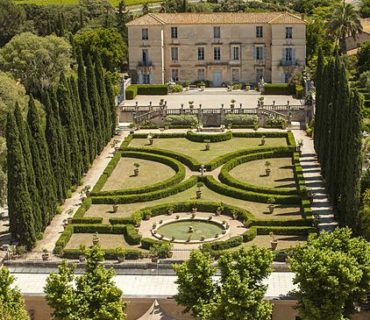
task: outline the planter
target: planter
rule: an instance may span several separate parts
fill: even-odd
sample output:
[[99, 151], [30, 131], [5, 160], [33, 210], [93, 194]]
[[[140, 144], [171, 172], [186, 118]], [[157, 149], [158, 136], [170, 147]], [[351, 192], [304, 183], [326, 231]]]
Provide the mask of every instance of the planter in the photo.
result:
[[93, 237], [93, 241], [92, 239], [93, 245], [95, 245], [99, 244], [100, 239], [97, 237]]
[[118, 205], [113, 205], [113, 213], [116, 213], [118, 210]]
[[271, 244], [271, 248], [274, 252], [277, 248], [278, 242], [277, 240], [272, 240], [270, 244]]
[[192, 213], [196, 213], [197, 212], [197, 208], [195, 207], [192, 208]]
[[119, 263], [121, 263], [125, 261], [125, 256], [123, 255], [121, 256], [117, 256], [117, 259]]
[[266, 141], [263, 137], [261, 140], [261, 145], [264, 146]]
[[168, 215], [172, 215], [174, 211], [173, 209], [169, 209], [168, 211]]
[[151, 137], [149, 140], [149, 145], [153, 145], [154, 141], [153, 137], [152, 139]]
[[222, 209], [218, 208], [217, 208], [216, 212], [216, 216], [220, 216], [222, 213]]
[[204, 91], [205, 90], [205, 86], [203, 85], [200, 86], [200, 91]]
[[79, 261], [81, 262], [85, 262], [86, 261], [86, 257], [84, 255], [80, 255], [79, 257]]
[[157, 263], [158, 261], [158, 257], [154, 256], [156, 257], [152, 257], [151, 260], [153, 263]]
[[72, 224], [73, 218], [72, 217], [68, 217], [67, 220], [68, 225], [69, 224]]
[[44, 261], [48, 261], [49, 259], [49, 253], [43, 253], [42, 256], [42, 260]]
[[210, 150], [210, 145], [208, 142], [205, 146], [205, 150], [208, 151]]
[[138, 176], [139, 174], [139, 169], [134, 169], [134, 176]]
[[267, 207], [269, 208], [269, 213], [272, 214], [273, 214], [275, 206], [271, 204]]
[[266, 176], [270, 176], [271, 170], [272, 169], [268, 168], [266, 170], [265, 168]]
[[196, 191], [196, 199], [200, 199], [202, 194], [202, 191], [198, 191], [200, 190]]

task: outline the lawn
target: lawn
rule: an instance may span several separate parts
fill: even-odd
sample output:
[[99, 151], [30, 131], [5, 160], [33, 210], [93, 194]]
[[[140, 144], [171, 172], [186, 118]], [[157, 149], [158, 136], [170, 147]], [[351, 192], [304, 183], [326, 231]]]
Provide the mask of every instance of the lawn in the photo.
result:
[[[210, 151], [205, 151], [205, 144], [201, 143], [193, 142], [184, 138], [164, 138], [155, 139], [153, 146], [148, 146], [148, 139], [138, 139], [134, 138], [128, 147], [137, 147], [150, 150], [151, 147], [155, 148], [162, 149], [185, 154], [197, 160], [201, 163], [206, 163], [217, 157], [232, 152], [244, 149], [258, 148], [261, 142], [261, 138], [233, 138], [230, 140], [220, 142], [210, 143]], [[287, 146], [286, 138], [266, 138], [266, 147], [274, 147]]]
[[[154, 184], [165, 180], [175, 175], [175, 171], [167, 165], [162, 164], [158, 162], [148, 160], [131, 158], [121, 158], [118, 164], [108, 179], [103, 188], [102, 191], [113, 190], [129, 189], [134, 188], [138, 188]], [[137, 163], [140, 165], [139, 170], [139, 175], [134, 177], [134, 164]]]
[[[305, 236], [299, 236], [279, 235], [275, 235], [274, 237], [278, 242], [277, 250], [286, 249], [293, 247], [297, 247], [299, 245], [304, 245], [307, 239]], [[271, 240], [272, 240], [271, 236], [267, 235], [258, 235], [256, 238], [251, 241], [244, 243], [243, 246], [248, 247], [255, 246], [269, 248], [271, 247]]]
[[[239, 180], [240, 181], [255, 185], [257, 186], [275, 188], [294, 188], [296, 187], [292, 162], [292, 158], [273, 158], [269, 159], [264, 159], [247, 162], [240, 165], [234, 168], [230, 171], [230, 175]], [[266, 175], [265, 170], [266, 167], [265, 164], [268, 160], [271, 164], [270, 168], [271, 172], [269, 176]]]
[[[13, 0], [15, 3], [20, 4], [28, 4], [47, 5], [75, 5], [79, 3], [79, 1], [77, 0]], [[154, 3], [161, 2], [161, 0], [125, 0], [126, 5], [129, 6], [138, 5], [146, 3]], [[115, 7], [117, 7], [120, 1], [121, 0], [109, 0], [110, 3]]]
[[[102, 249], [114, 249], [120, 247], [125, 247], [127, 248], [131, 246], [126, 243], [123, 235], [111, 234], [98, 234], [100, 240], [99, 243]], [[81, 245], [88, 247], [92, 246], [93, 233], [74, 233], [67, 244], [65, 248], [68, 249], [79, 249]]]
[[[259, 219], [297, 219], [301, 218], [300, 207], [297, 205], [277, 205], [273, 214], [268, 214], [268, 204], [246, 201], [222, 195], [215, 192], [203, 186], [202, 191], [202, 201], [210, 201], [221, 202], [248, 210]], [[119, 205], [117, 213], [112, 213], [112, 205], [92, 205], [85, 215], [87, 217], [103, 217], [103, 223], [109, 223], [109, 218], [114, 217], [125, 217], [129, 216], [137, 210], [156, 205], [166, 203], [185, 201], [190, 201], [188, 200], [196, 201], [195, 197], [196, 187], [194, 187], [169, 197], [147, 202], [142, 202]]]

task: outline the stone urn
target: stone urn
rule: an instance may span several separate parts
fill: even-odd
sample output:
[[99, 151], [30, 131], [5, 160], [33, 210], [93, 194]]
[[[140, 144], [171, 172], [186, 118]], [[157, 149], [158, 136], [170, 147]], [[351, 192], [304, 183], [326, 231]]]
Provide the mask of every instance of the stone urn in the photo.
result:
[[274, 240], [272, 240], [270, 244], [271, 244], [271, 248], [274, 252], [277, 248], [278, 242], [275, 238]]
[[115, 203], [112, 207], [113, 209], [113, 213], [117, 213], [118, 209], [118, 205], [116, 204]]
[[42, 255], [42, 260], [44, 261], [48, 261], [50, 256], [49, 252], [45, 249], [44, 248]]

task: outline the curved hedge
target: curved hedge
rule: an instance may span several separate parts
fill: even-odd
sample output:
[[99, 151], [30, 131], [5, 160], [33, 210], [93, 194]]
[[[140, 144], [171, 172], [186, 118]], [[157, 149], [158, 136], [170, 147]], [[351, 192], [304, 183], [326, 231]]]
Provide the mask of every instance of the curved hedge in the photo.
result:
[[190, 131], [188, 131], [186, 135], [187, 139], [193, 142], [200, 142], [204, 143], [206, 139], [207, 140], [212, 143], [215, 142], [219, 142], [224, 141], [231, 140], [234, 134], [230, 131], [218, 134], [207, 134], [197, 133]]
[[230, 171], [241, 164], [258, 159], [273, 158], [292, 156], [292, 151], [288, 149], [286, 150], [278, 150], [267, 152], [258, 153], [254, 153], [249, 155], [236, 158], [228, 162], [223, 166], [219, 175], [219, 180], [223, 183], [232, 187], [238, 188], [244, 190], [256, 192], [263, 193], [282, 195], [296, 195], [297, 191], [293, 188], [283, 188], [279, 189], [260, 186], [250, 184], [239, 180], [230, 175]]
[[176, 185], [163, 189], [151, 192], [138, 194], [121, 195], [117, 195], [99, 196], [92, 197], [92, 204], [123, 204], [139, 202], [145, 202], [159, 199], [167, 197], [178, 193], [188, 189], [194, 186], [197, 182], [197, 178], [198, 177], [194, 176]]
[[143, 152], [133, 151], [122, 151], [122, 157], [126, 157], [142, 159], [154, 161], [159, 162], [168, 166], [172, 168], [176, 173], [175, 175], [163, 181], [156, 183], [152, 185], [142, 187], [123, 190], [118, 190], [94, 192], [91, 193], [92, 196], [122, 195], [139, 194], [151, 192], [169, 187], [175, 185], [179, 183], [185, 178], [186, 172], [184, 167], [179, 161], [160, 155]]
[[[263, 203], [267, 203], [269, 198], [271, 198], [271, 194], [259, 193], [250, 191], [242, 190], [219, 183], [215, 178], [211, 176], [207, 176], [205, 180], [206, 186], [212, 190], [218, 193], [242, 200], [258, 202]], [[301, 204], [301, 198], [296, 195], [274, 195], [275, 202], [278, 204]]]

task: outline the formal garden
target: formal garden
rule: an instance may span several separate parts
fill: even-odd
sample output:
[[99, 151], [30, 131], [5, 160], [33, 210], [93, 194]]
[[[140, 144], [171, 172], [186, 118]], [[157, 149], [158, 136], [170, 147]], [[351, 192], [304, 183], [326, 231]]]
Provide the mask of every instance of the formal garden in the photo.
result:
[[92, 190], [88, 188], [84, 191], [82, 204], [74, 216], [65, 222], [65, 228], [54, 249], [55, 254], [71, 259], [84, 258], [80, 255], [85, 248], [97, 242], [103, 247], [107, 259], [137, 259], [151, 257], [154, 261], [159, 258], [170, 258], [175, 250], [189, 250], [200, 247], [216, 257], [226, 250], [235, 250], [241, 247], [254, 245], [270, 248], [274, 251], [276, 260], [284, 260], [288, 251], [306, 240], [308, 234], [316, 231], [300, 162], [299, 148], [291, 132], [237, 132], [227, 131], [215, 134], [198, 133], [191, 131], [186, 133], [130, 134], [116, 151], [109, 164]]

